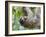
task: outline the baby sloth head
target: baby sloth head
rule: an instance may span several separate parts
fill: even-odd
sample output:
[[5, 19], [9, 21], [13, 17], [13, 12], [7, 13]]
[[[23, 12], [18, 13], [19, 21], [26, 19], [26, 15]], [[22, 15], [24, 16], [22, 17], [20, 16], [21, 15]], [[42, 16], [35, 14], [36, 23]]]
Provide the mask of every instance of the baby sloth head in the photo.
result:
[[24, 23], [25, 21], [26, 23], [27, 17], [28, 16], [24, 16], [20, 18], [20, 22], [22, 26]]

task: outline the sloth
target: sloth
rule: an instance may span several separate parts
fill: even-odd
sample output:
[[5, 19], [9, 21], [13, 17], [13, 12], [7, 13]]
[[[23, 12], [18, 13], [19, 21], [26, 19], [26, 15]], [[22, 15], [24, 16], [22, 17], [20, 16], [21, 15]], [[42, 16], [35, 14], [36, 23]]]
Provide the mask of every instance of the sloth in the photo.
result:
[[40, 29], [40, 8], [36, 8], [35, 11], [36, 9], [35, 14], [33, 17], [33, 13], [30, 8], [26, 7], [23, 8], [23, 9], [25, 12], [25, 16], [22, 16], [20, 19], [20, 23], [22, 27], [23, 25], [23, 27], [31, 29], [34, 28]]

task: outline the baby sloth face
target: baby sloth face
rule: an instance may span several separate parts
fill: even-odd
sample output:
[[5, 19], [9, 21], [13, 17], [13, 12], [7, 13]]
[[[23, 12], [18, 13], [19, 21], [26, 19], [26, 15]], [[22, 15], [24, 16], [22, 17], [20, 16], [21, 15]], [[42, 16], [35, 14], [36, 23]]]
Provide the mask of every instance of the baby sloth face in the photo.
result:
[[21, 25], [24, 25], [24, 21], [25, 23], [27, 19], [27, 16], [24, 16], [20, 18], [20, 21]]

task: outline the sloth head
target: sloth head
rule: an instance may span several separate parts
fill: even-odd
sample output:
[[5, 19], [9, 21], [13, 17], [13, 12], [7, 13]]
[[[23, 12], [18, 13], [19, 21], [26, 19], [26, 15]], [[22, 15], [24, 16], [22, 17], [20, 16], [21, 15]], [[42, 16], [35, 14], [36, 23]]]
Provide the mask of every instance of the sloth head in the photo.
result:
[[26, 23], [27, 17], [28, 16], [24, 16], [20, 18], [20, 22], [22, 26], [24, 23], [25, 21]]

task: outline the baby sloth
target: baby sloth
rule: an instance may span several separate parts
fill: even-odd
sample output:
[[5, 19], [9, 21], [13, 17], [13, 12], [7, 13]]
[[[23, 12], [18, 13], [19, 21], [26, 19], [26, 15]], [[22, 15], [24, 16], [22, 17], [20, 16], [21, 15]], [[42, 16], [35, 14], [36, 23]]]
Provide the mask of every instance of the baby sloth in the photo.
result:
[[[20, 19], [20, 24], [26, 28], [32, 29], [36, 28], [34, 29], [40, 29], [40, 15], [38, 15], [38, 14], [33, 17], [33, 14], [30, 15], [31, 11], [30, 12], [29, 8], [24, 8], [28, 15], [26, 16], [22, 16]], [[32, 16], [31, 17], [31, 15], [32, 15]]]

